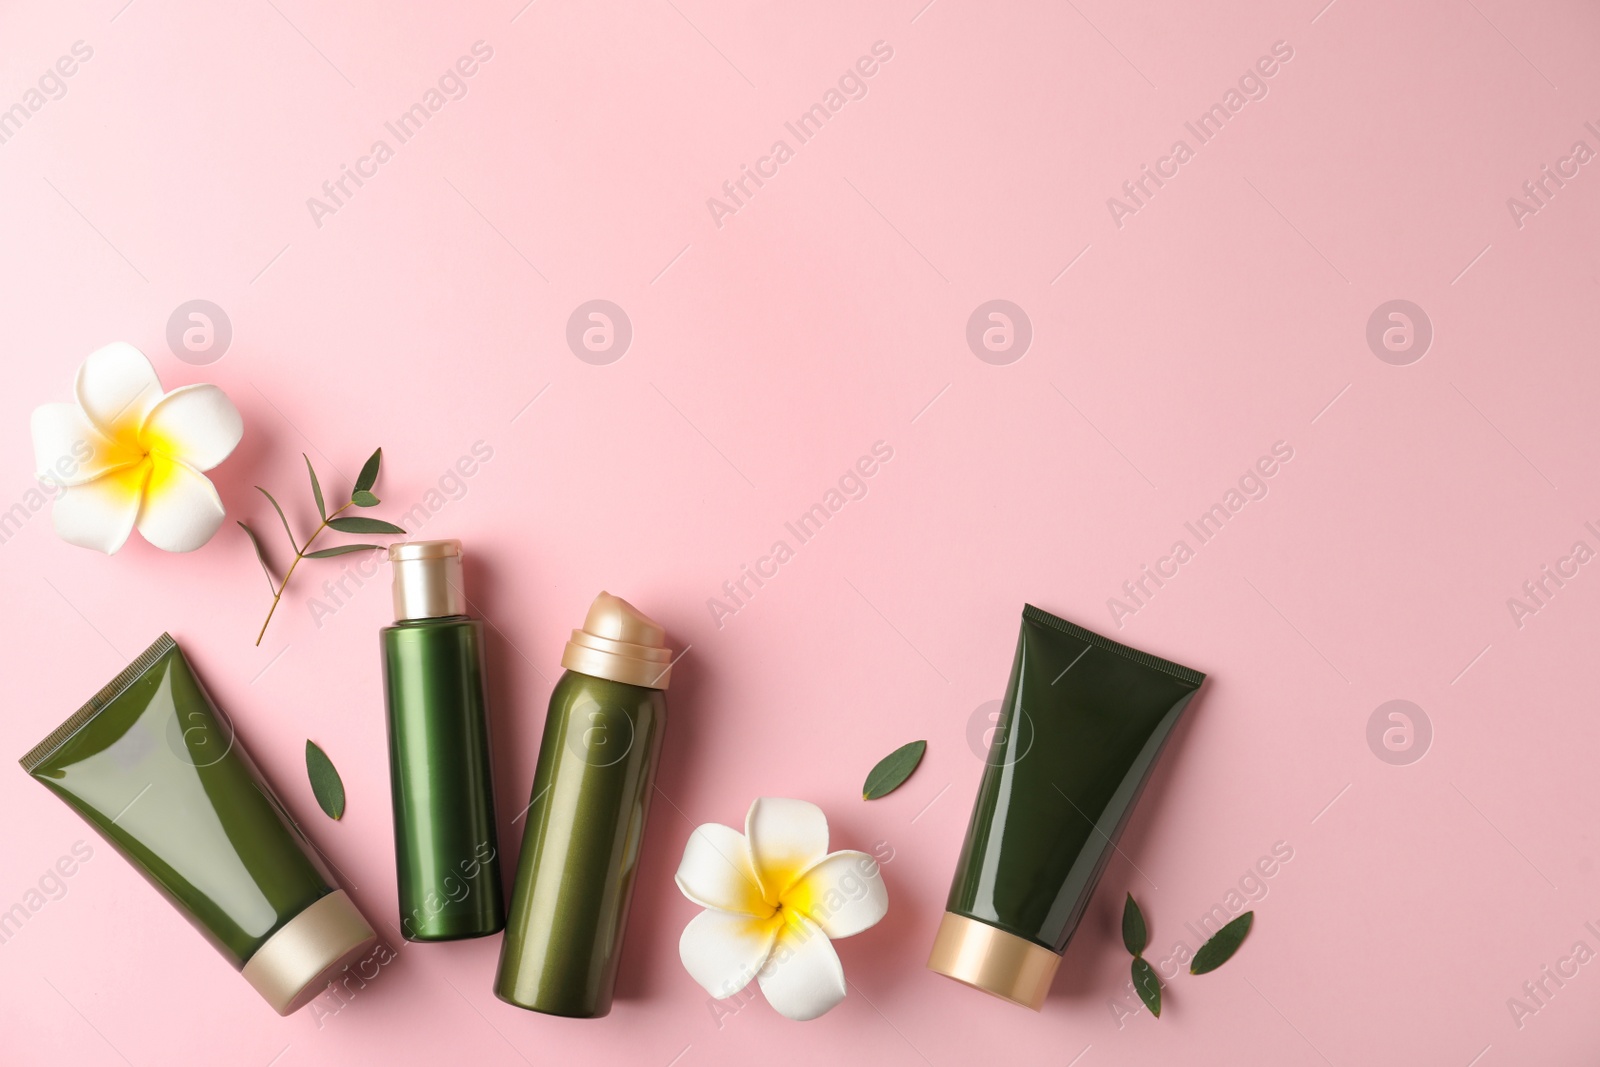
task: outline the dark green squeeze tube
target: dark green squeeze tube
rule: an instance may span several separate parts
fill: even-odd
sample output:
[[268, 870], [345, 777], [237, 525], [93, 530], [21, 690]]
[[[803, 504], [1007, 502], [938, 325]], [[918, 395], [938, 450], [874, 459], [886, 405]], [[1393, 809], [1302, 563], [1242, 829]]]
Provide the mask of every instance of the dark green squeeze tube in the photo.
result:
[[197, 928], [282, 1016], [312, 1001], [340, 971], [363, 956], [376, 942], [376, 935], [344, 891], [337, 888], [190, 668], [174, 639], [165, 634], [19, 762], [82, 816]]
[[928, 964], [930, 969], [1017, 1004], [1040, 1011], [1061, 958], [1135, 804], [1176, 722], [1205, 678], [1202, 673], [1139, 651], [1027, 605], [1012, 670], [943, 917]]

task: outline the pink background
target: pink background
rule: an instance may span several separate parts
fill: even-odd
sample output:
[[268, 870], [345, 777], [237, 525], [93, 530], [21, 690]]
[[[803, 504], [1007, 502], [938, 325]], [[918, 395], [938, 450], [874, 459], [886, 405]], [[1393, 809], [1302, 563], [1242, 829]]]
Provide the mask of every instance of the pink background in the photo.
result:
[[[286, 799], [380, 924], [397, 919], [376, 630], [390, 620], [386, 573], [348, 560], [308, 564], [259, 650], [251, 644], [267, 595], [243, 534], [231, 523], [199, 553], [169, 557], [137, 540], [109, 559], [58, 542], [45, 511], [30, 513], [29, 410], [67, 396], [79, 360], [116, 338], [144, 348], [168, 385], [216, 381], [245, 412], [245, 443], [214, 475], [230, 513], [272, 534], [262, 483], [308, 522], [301, 450], [337, 492], [381, 443], [386, 516], [452, 488], [418, 535], [466, 540], [473, 597], [489, 620], [502, 813], [525, 804], [545, 705], [565, 636], [604, 587], [664, 621], [683, 657], [614, 1014], [599, 1023], [542, 1018], [499, 1003], [489, 991], [499, 940], [408, 948], [350, 1003], [281, 1020], [87, 826], [18, 770], [1, 776], [0, 909], [22, 901], [79, 839], [95, 852], [0, 950], [0, 1033], [6, 1062], [97, 1064], [567, 1063], [984, 1062], [998, 1042], [1023, 1061], [1059, 1064], [1580, 1064], [1600, 1051], [1600, 963], [1588, 963], [1518, 1020], [1507, 1003], [1600, 927], [1593, 658], [1600, 580], [1587, 565], [1519, 628], [1506, 603], [1600, 521], [1593, 317], [1600, 191], [1592, 163], [1519, 226], [1506, 202], [1600, 123], [1595, 9], [1575, 0], [1303, 3], [803, 4], [468, 2], [431, 14], [371, 2], [99, 0], [0, 9], [0, 109], [18, 101], [80, 39], [94, 54], [0, 149], [0, 291], [8, 380], [0, 401], [0, 510], [24, 505], [0, 549], [7, 691], [0, 750], [19, 756], [165, 628], [179, 639]], [[986, 998], [923, 969], [982, 764], [967, 738], [1002, 691], [1025, 599], [1210, 674], [1111, 864], [1040, 1016]], [[756, 1002], [716, 1012], [677, 962], [677, 935], [695, 911], [670, 880], [694, 824], [738, 821], [756, 794], [808, 797], [827, 810], [836, 847], [889, 847], [890, 915], [840, 948], [852, 995], [822, 1021], [794, 1025]], [[1156, 963], [1280, 841], [1294, 855], [1255, 888], [1256, 932], [1217, 974], [1174, 979], [1160, 1021], [1132, 1011], [1116, 923], [1125, 890], [1145, 903]], [[720, 628], [706, 605], [879, 440], [894, 459]], [[1108, 604], [1278, 442], [1294, 457], [1119, 630]], [[635, 336], [620, 361], [593, 366], [567, 347], [567, 318], [593, 298], [625, 308]], [[208, 367], [179, 360], [165, 341], [169, 315], [193, 298], [224, 308], [234, 339]], [[980, 361], [964, 338], [974, 308], [1012, 300], [1032, 321], [1032, 346], [1009, 366]], [[1367, 345], [1368, 317], [1394, 298], [1421, 306], [1435, 334], [1420, 361], [1391, 366]], [[1434, 735], [1420, 762], [1385, 763], [1366, 739], [1373, 710], [1395, 698], [1420, 706]], [[783, 129], [880, 40], [894, 53], [809, 144]], [[384, 130], [480, 39], [494, 54], [407, 144]], [[1184, 130], [1280, 40], [1293, 52], [1210, 144]], [[795, 154], [719, 228], [705, 202], [781, 137]], [[1195, 155], [1119, 228], [1106, 202], [1181, 137]], [[877, 757], [917, 736], [930, 740], [925, 763], [897, 794], [866, 805], [858, 786]], [[318, 226], [305, 202], [382, 137], [395, 155]], [[301, 764], [308, 736], [332, 754], [351, 795], [341, 824], [318, 813]], [[348, 572], [337, 612], [315, 620], [307, 599]], [[448, 472], [480, 440], [494, 457], [457, 484]]]

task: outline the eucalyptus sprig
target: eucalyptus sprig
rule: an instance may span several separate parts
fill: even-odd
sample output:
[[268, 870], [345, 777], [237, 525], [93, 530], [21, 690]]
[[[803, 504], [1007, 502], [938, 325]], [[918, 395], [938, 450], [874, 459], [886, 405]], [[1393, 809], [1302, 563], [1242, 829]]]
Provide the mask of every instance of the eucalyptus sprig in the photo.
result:
[[[1162, 987], [1155, 971], [1142, 955], [1148, 943], [1147, 927], [1142, 912], [1132, 896], [1127, 893], [1122, 919], [1122, 938], [1125, 947], [1133, 957], [1131, 970], [1132, 984], [1141, 1000], [1157, 1019], [1161, 1015]], [[1190, 973], [1196, 975], [1208, 973], [1216, 969], [1233, 957], [1253, 925], [1253, 911], [1247, 911], [1226, 924], [1196, 952], [1191, 963]]]
[[1161, 984], [1154, 970], [1142, 955], [1148, 943], [1147, 929], [1143, 915], [1131, 894], [1127, 894], [1122, 920], [1122, 936], [1125, 947], [1133, 957], [1131, 968], [1132, 983], [1141, 1000], [1157, 1019], [1161, 1013]]
[[271, 504], [278, 516], [295, 555], [280, 581], [275, 576], [257, 533], [243, 521], [237, 522], [249, 537], [273, 594], [272, 603], [255, 642], [258, 647], [293, 574], [302, 559], [319, 559], [384, 547], [367, 543], [346, 544], [312, 551], [310, 546], [324, 530], [360, 534], [405, 534], [404, 529], [392, 523], [363, 516], [342, 516], [343, 512], [352, 507], [369, 508], [382, 503], [372, 490], [379, 472], [382, 451], [379, 447], [365, 463], [356, 480], [349, 500], [330, 511], [326, 506], [321, 485], [310, 459], [304, 455], [313, 497], [321, 522], [302, 543], [298, 543], [281, 506], [265, 488], [255, 486]]

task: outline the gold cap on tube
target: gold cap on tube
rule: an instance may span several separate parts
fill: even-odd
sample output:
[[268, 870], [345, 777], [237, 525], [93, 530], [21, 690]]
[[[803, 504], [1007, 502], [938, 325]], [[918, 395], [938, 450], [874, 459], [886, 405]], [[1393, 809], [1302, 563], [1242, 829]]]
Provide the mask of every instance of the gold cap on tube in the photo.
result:
[[337, 890], [318, 899], [278, 930], [253, 954], [242, 969], [243, 976], [282, 1017], [293, 1013], [318, 997], [343, 968], [363, 957], [377, 943], [376, 935], [344, 890]]
[[1058, 954], [1033, 942], [982, 922], [947, 911], [943, 916], [927, 965], [929, 969], [1000, 998], [1036, 1011], [1041, 1011], [1061, 958]]
[[622, 683], [664, 690], [668, 688], [672, 658], [670, 649], [666, 647], [664, 628], [624, 600], [602, 591], [590, 607], [582, 629], [572, 631], [561, 661], [563, 668]]
[[391, 543], [388, 548], [388, 557], [393, 565], [392, 592], [396, 621], [467, 614], [462, 575], [462, 546], [458, 539]]

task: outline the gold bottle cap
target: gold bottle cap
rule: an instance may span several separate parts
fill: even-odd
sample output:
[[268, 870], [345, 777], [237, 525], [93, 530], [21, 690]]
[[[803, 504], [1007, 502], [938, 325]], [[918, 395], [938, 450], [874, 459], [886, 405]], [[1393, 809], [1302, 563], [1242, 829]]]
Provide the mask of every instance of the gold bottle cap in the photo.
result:
[[462, 546], [458, 539], [391, 543], [387, 555], [393, 565], [392, 592], [396, 621], [466, 615], [467, 608], [462, 575]]
[[243, 976], [281, 1016], [287, 1016], [314, 1000], [344, 968], [363, 957], [377, 942], [376, 935], [344, 890], [337, 890], [318, 899], [278, 930], [253, 954], [242, 969]]
[[1041, 1010], [1062, 957], [1049, 949], [988, 924], [947, 911], [943, 916], [927, 965], [931, 970], [1008, 1001], [1037, 1011]]
[[672, 658], [670, 649], [666, 647], [664, 628], [640, 612], [625, 600], [602, 591], [590, 607], [582, 629], [572, 631], [561, 661], [563, 668], [617, 682], [664, 690], [668, 688]]

